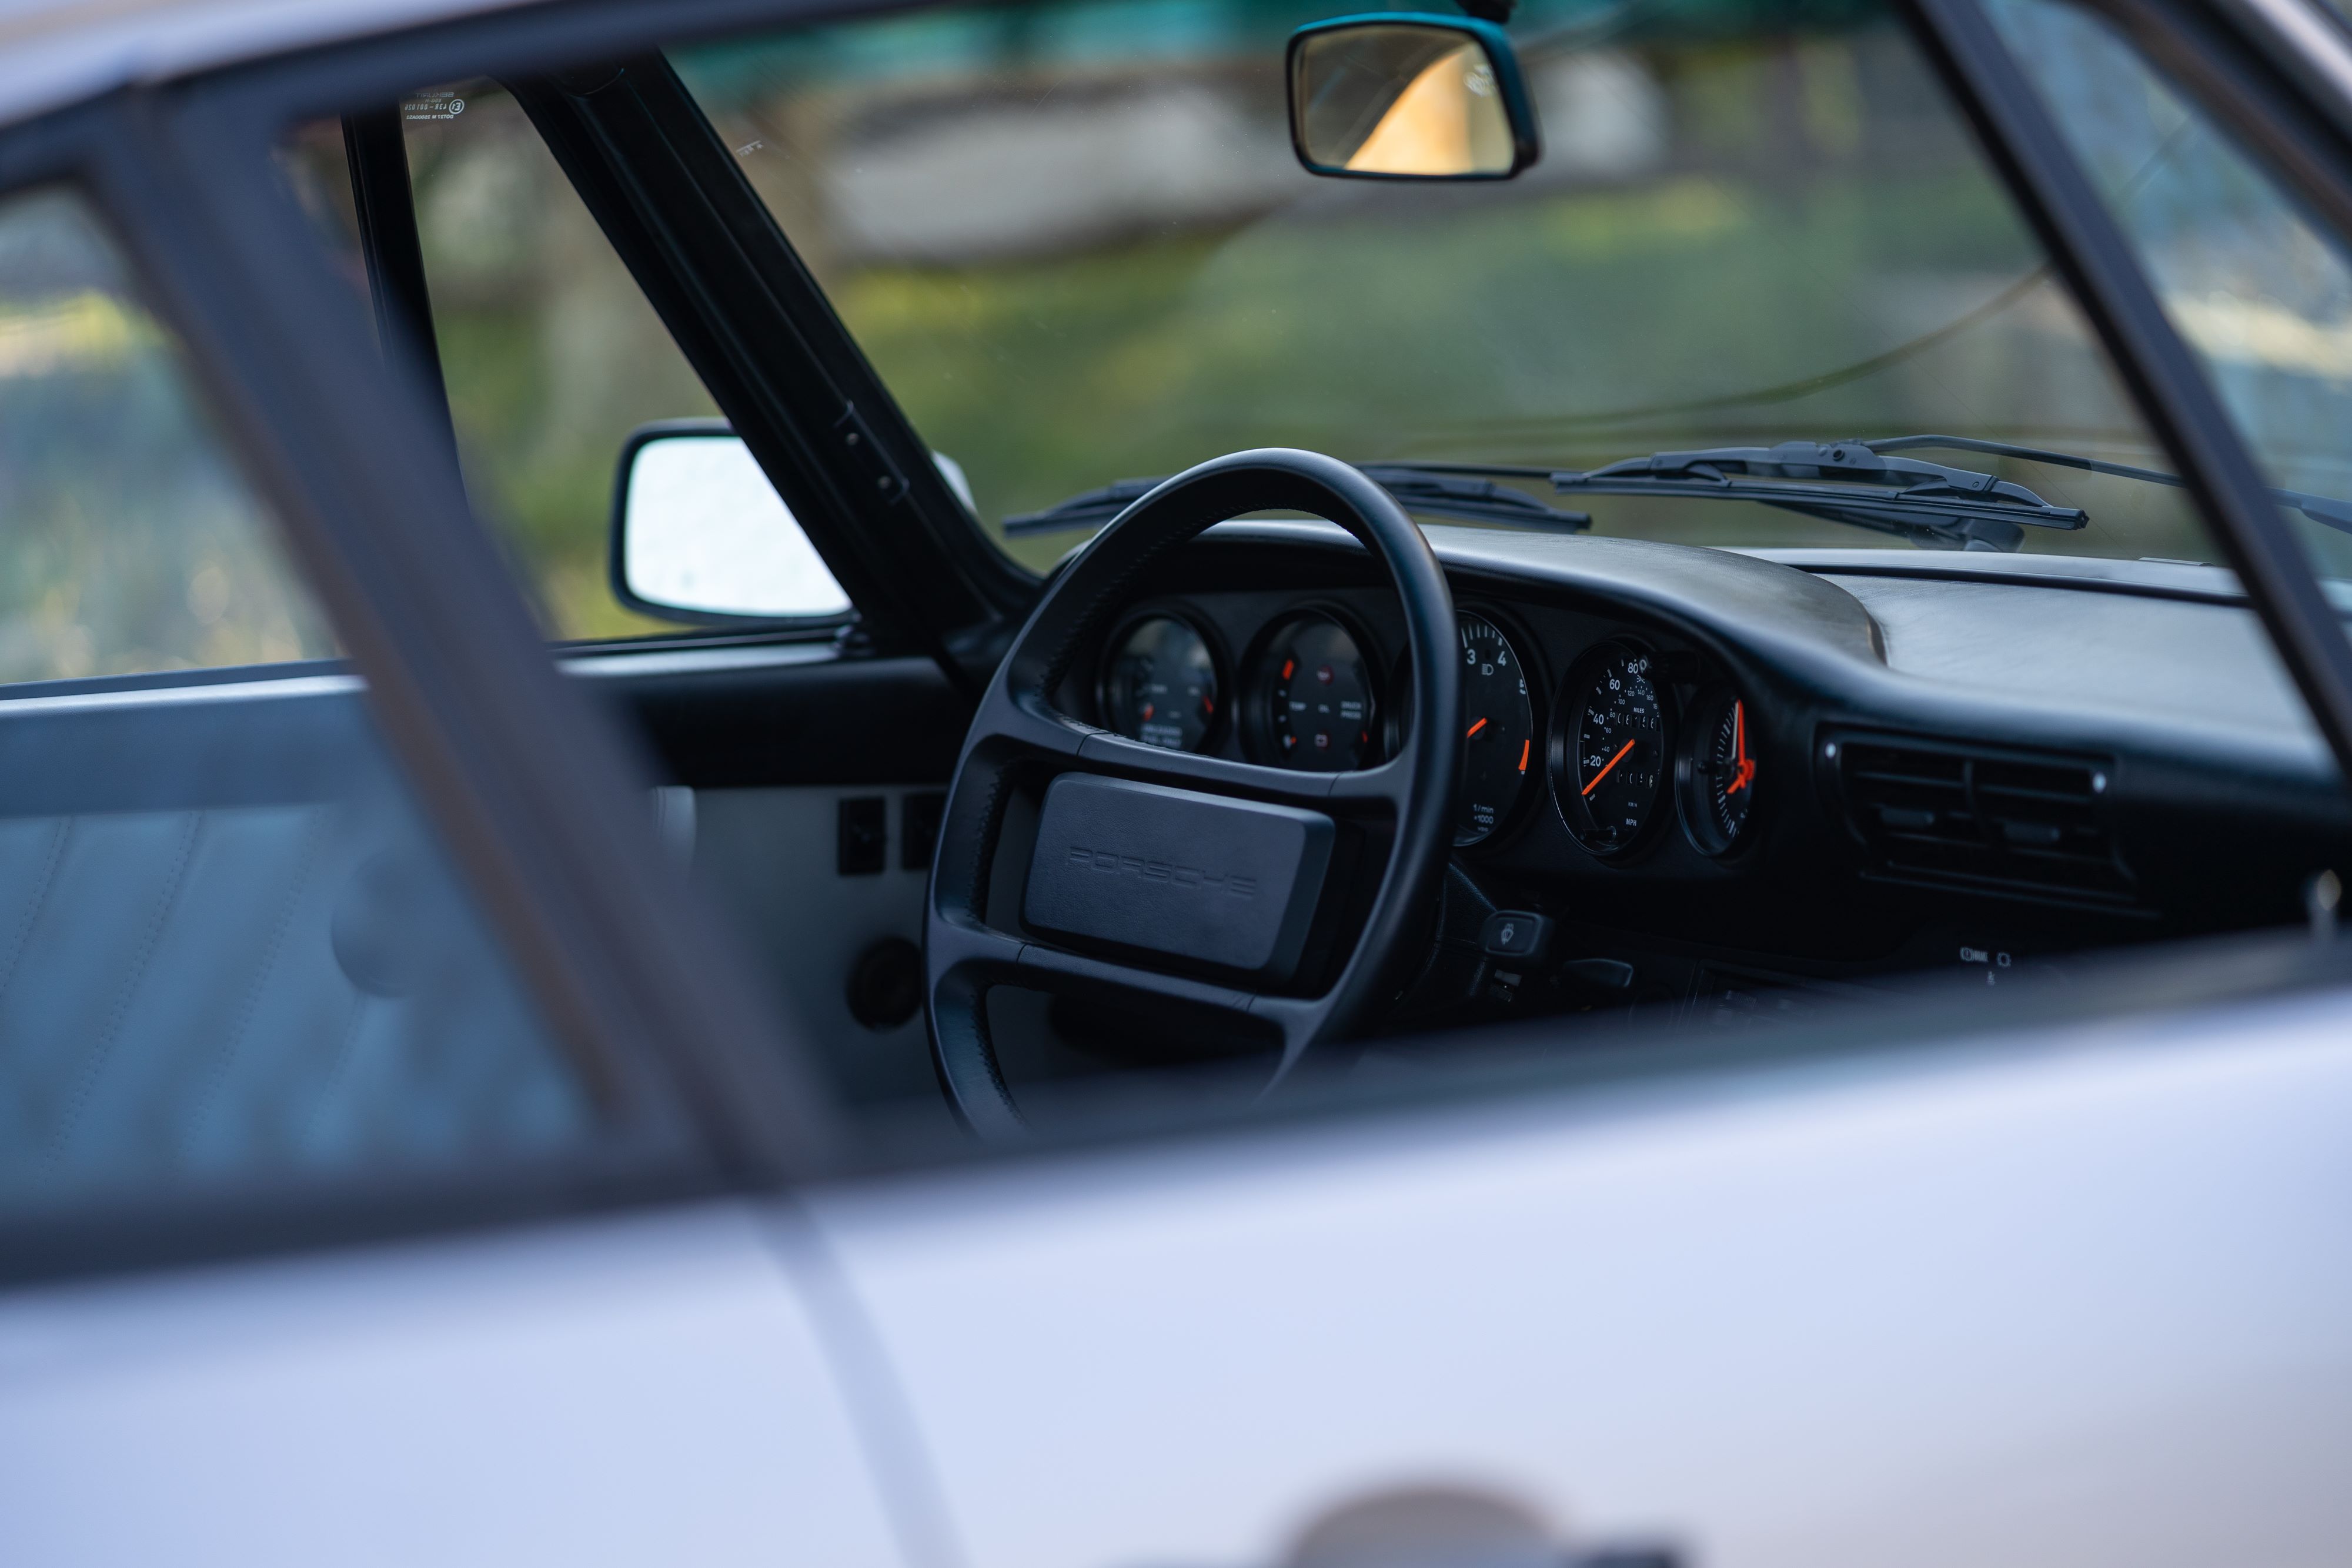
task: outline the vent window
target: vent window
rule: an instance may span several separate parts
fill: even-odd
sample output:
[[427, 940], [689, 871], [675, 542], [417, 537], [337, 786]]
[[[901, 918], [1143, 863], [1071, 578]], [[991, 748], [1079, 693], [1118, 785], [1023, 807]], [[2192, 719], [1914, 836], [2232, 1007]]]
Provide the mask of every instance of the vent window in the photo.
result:
[[2110, 761], [1864, 735], [1831, 736], [1836, 748], [1835, 776], [1849, 824], [1869, 851], [1876, 869], [1893, 876], [1986, 892], [2114, 905], [2134, 903], [2136, 889], [2105, 820], [2106, 795], [2115, 768]]

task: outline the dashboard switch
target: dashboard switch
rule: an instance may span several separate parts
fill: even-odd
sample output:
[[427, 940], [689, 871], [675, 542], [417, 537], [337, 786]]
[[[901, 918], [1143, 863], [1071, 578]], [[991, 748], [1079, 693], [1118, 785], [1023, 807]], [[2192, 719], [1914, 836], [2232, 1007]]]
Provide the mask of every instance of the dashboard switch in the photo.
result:
[[837, 873], [844, 876], [877, 873], [887, 866], [887, 803], [886, 796], [847, 797], [837, 801]]
[[1487, 917], [1481, 930], [1481, 948], [1489, 957], [1540, 963], [1549, 949], [1552, 932], [1551, 921], [1538, 914], [1523, 911], [1499, 911]]

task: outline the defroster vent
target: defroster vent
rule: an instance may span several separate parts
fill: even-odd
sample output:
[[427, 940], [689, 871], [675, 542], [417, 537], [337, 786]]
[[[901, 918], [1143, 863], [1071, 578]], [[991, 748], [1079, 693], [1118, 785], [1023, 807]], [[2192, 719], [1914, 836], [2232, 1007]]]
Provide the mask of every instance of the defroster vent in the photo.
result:
[[2135, 903], [2135, 886], [2106, 821], [2106, 795], [2115, 769], [2108, 760], [1849, 732], [1826, 737], [1835, 747], [1834, 774], [1849, 824], [1868, 849], [1876, 868], [1887, 875], [1998, 894], [2116, 905]]

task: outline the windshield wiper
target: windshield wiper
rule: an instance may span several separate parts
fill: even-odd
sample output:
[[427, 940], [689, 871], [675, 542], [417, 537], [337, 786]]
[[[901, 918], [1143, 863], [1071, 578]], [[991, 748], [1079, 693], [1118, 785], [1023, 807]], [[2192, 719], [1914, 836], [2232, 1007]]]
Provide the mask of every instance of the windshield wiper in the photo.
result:
[[[2022, 486], [1987, 474], [1891, 455], [1920, 449], [1970, 451], [2180, 488], [2185, 483], [2176, 475], [2049, 449], [1978, 438], [1929, 434], [1832, 443], [1789, 442], [1769, 448], [1740, 447], [1659, 454], [1580, 473], [1554, 473], [1550, 482], [1562, 492], [1680, 495], [1748, 500], [1908, 537], [1924, 548], [2014, 550], [2021, 546], [2023, 525], [2076, 530], [2089, 521], [2082, 509], [2054, 506]], [[2352, 533], [2352, 502], [2276, 487], [2273, 499], [2326, 526]]]
[[1550, 484], [1563, 493], [1654, 495], [1746, 501], [1903, 537], [1928, 549], [2014, 551], [2021, 548], [2024, 525], [2071, 531], [2085, 527], [2089, 516], [2080, 508], [2055, 506], [2021, 486], [1990, 474], [1883, 454], [1869, 443], [1790, 441], [1769, 447], [1740, 446], [1659, 453], [1590, 470], [1551, 472]]
[[[1513, 477], [1549, 480], [1551, 470], [1484, 470], [1370, 463], [1354, 465], [1390, 492], [1407, 511], [1465, 521], [1503, 524], [1565, 533], [1580, 532], [1590, 527], [1590, 515], [1554, 507], [1526, 493], [1477, 476], [1498, 472]], [[1076, 530], [1107, 524], [1163, 480], [1132, 478], [1076, 495], [1038, 512], [1006, 517], [1001, 526], [1007, 538]]]
[[[1924, 448], [1972, 451], [2022, 459], [2185, 489], [2185, 482], [2176, 475], [2069, 454], [1982, 439], [1936, 434], [1919, 434], [1854, 443], [1882, 453]], [[2272, 488], [2273, 499], [2319, 523], [2342, 531], [2352, 532], [2352, 502], [2283, 488]]]
[[[1482, 464], [1357, 464], [1413, 513], [1575, 533], [1590, 527], [1590, 515], [1555, 508], [1496, 479], [1543, 482], [1563, 494], [1644, 495], [1748, 502], [1901, 537], [1927, 549], [2017, 551], [2027, 526], [2071, 531], [2088, 525], [2085, 510], [2052, 504], [2025, 486], [1992, 475], [1898, 455], [1925, 448], [1976, 452], [2182, 488], [2178, 476], [2062, 452], [1970, 437], [1916, 434], [1824, 444], [1804, 441], [1657, 453], [1585, 471]], [[1071, 530], [1105, 524], [1160, 481], [1139, 478], [1086, 492], [1043, 511], [1004, 520], [1007, 536]], [[2281, 488], [2271, 493], [2281, 504], [2330, 528], [2352, 534], [2352, 502]]]

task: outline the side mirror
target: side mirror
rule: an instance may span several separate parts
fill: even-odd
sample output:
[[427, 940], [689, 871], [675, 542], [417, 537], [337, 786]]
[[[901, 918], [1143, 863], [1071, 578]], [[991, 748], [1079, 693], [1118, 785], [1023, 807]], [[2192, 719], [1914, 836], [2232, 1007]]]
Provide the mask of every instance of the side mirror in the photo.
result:
[[666, 619], [707, 624], [836, 616], [850, 610], [849, 601], [743, 443], [722, 421], [681, 421], [648, 424], [630, 434], [620, 455], [614, 506], [609, 566], [614, 593], [628, 608]]
[[1302, 27], [1288, 41], [1287, 75], [1293, 142], [1301, 165], [1317, 175], [1382, 179], [1457, 181], [1508, 179], [1537, 162], [1540, 148], [1534, 110], [1510, 45], [1501, 28], [1485, 21], [1401, 13], [1342, 18]]

